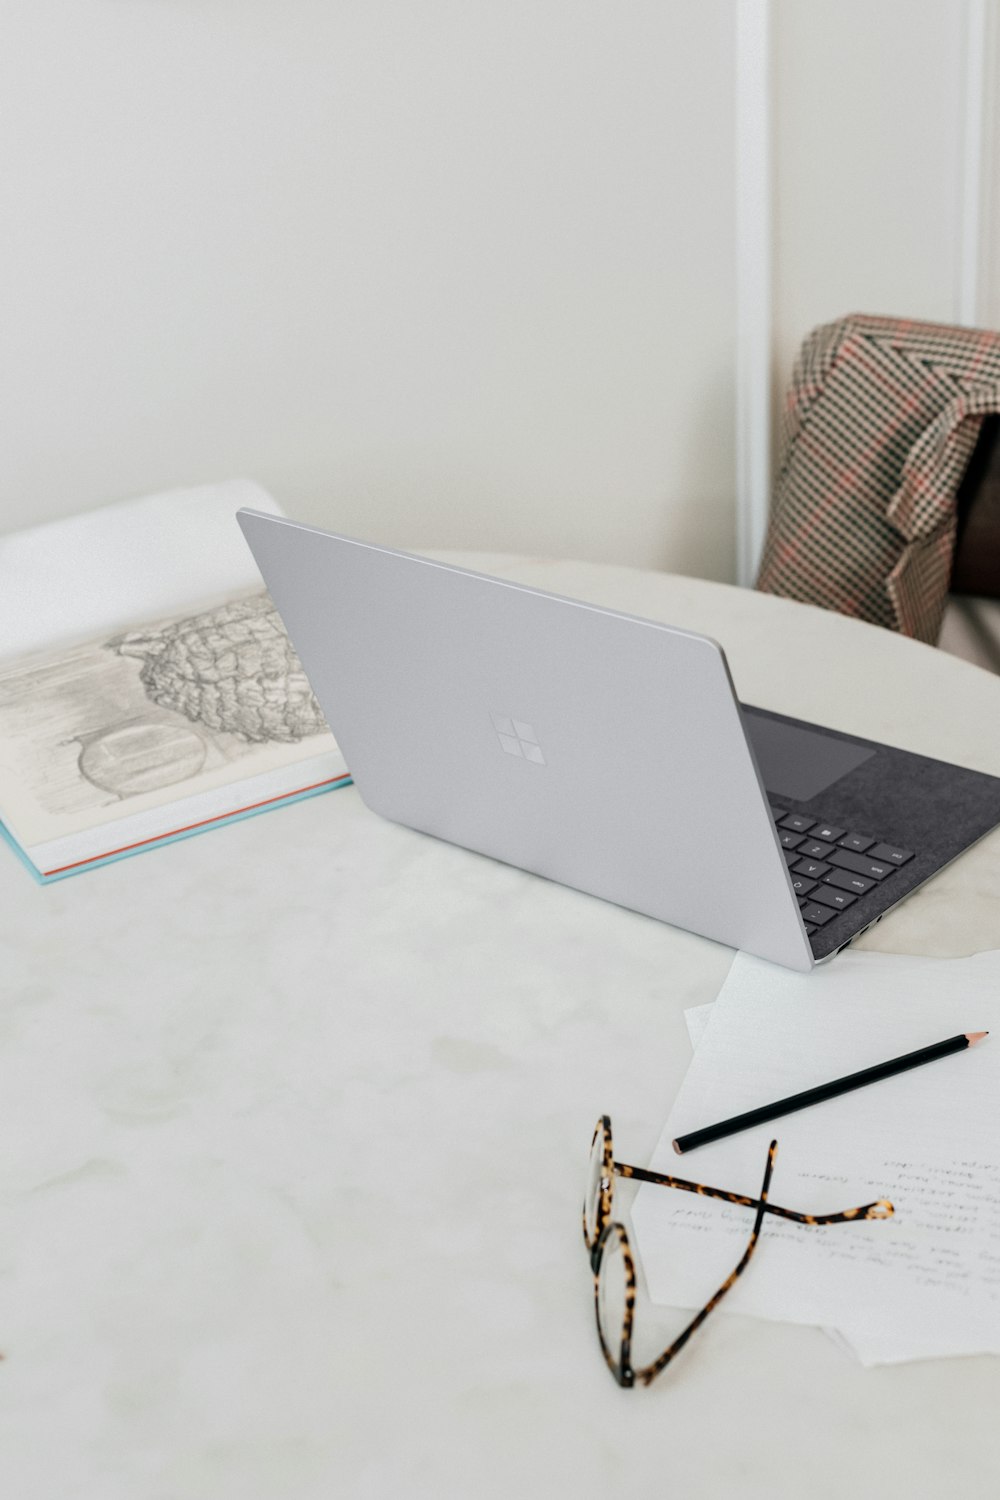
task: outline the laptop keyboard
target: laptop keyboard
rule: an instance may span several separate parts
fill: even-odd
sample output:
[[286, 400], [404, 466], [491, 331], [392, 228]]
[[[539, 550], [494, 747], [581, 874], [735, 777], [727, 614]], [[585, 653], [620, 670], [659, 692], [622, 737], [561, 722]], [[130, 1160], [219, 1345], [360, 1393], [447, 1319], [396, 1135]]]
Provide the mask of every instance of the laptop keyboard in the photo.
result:
[[881, 842], [876, 836], [849, 830], [772, 804], [771, 808], [808, 935], [851, 906], [856, 899], [892, 876], [893, 872], [913, 858], [914, 851]]

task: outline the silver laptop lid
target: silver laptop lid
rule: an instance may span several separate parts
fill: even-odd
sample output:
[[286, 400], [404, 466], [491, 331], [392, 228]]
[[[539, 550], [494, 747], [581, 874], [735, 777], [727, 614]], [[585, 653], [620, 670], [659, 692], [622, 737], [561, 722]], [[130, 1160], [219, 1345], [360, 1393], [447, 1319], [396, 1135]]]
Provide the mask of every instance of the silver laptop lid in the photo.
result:
[[811, 969], [813, 959], [722, 650], [706, 637], [253, 511], [239, 511], [240, 524], [365, 804], [387, 818], [795, 969]]

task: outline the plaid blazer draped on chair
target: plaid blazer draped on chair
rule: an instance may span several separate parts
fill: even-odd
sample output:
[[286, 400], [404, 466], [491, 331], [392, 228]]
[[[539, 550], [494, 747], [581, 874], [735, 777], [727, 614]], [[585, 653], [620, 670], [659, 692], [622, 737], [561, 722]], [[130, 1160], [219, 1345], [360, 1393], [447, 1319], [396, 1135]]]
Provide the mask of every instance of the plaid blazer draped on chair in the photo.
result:
[[783, 437], [770, 522], [756, 588], [836, 610], [932, 643], [937, 640], [946, 601], [956, 531], [955, 496], [978, 437], [983, 415], [1000, 410], [1000, 333], [855, 314], [814, 330], [805, 340], [795, 364], [783, 414]]

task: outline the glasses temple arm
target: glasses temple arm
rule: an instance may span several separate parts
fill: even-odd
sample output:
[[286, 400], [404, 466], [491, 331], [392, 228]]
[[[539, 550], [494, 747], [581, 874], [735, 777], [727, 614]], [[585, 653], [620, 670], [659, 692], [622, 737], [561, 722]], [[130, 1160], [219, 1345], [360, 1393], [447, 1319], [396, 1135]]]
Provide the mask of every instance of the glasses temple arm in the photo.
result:
[[731, 1192], [615, 1161], [613, 1165], [614, 1173], [625, 1178], [673, 1188], [763, 1211], [788, 1220], [813, 1225], [822, 1225], [859, 1220], [887, 1218], [893, 1214], [893, 1205], [885, 1199], [835, 1213], [815, 1215], [796, 1212], [765, 1200]]
[[676, 1355], [719, 1303], [744, 1270], [752, 1255], [758, 1241], [764, 1214], [769, 1205], [766, 1200], [776, 1152], [776, 1142], [772, 1141], [768, 1153], [760, 1198], [752, 1201], [757, 1204], [757, 1212], [748, 1243], [739, 1262], [709, 1301], [696, 1315], [670, 1347], [652, 1364], [635, 1372], [635, 1377], [648, 1385], [652, 1380]]

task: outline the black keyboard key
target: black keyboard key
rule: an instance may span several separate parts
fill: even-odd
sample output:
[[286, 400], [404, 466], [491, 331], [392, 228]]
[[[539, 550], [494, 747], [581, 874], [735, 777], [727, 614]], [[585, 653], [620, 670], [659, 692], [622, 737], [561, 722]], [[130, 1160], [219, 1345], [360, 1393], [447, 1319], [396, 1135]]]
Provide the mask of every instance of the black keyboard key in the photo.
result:
[[856, 900], [856, 896], [826, 883], [816, 885], [812, 893], [811, 899], [839, 910], [845, 910]]
[[800, 846], [799, 852], [802, 856], [819, 860], [826, 860], [835, 847], [832, 843], [824, 842], [811, 838]]
[[783, 852], [786, 863], [790, 866], [795, 864], [799, 858], [798, 851], [786, 849]]
[[830, 864], [879, 881], [894, 871], [895, 866], [883, 861], [874, 860], [868, 855], [856, 854], [846, 850], [837, 850], [830, 856]]
[[789, 814], [780, 821], [782, 827], [797, 833], [804, 833], [813, 827], [814, 820], [805, 815], [797, 814]]
[[846, 830], [821, 822], [813, 827], [811, 834], [814, 839], [825, 841], [835, 844], [844, 836]]
[[827, 922], [837, 915], [834, 910], [826, 906], [820, 905], [814, 902], [804, 907], [801, 914], [804, 922], [813, 925], [821, 925]]
[[828, 872], [831, 867], [827, 863], [801, 859], [792, 868], [794, 874], [801, 875], [813, 880], [818, 880]]
[[863, 894], [872, 888], [875, 883], [873, 879], [864, 877], [842, 869], [833, 869], [824, 878], [824, 883], [857, 895]]
[[875, 843], [875, 839], [867, 835], [856, 833], [849, 833], [837, 841], [842, 848], [859, 853], [863, 853]]
[[787, 815], [787, 810], [770, 804], [770, 808], [774, 821], [777, 822], [782, 818]]
[[803, 840], [803, 836], [786, 830], [780, 832], [780, 844], [787, 850], [796, 849]]
[[815, 924], [804, 923], [804, 929], [807, 936], [811, 936], [816, 930]]
[[913, 857], [913, 852], [908, 850], [881, 843], [867, 851], [870, 858], [887, 862], [897, 867], [904, 864]]
[[798, 897], [805, 897], [816, 888], [817, 881], [810, 880], [801, 875], [792, 875], [792, 887]]

